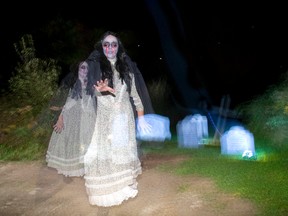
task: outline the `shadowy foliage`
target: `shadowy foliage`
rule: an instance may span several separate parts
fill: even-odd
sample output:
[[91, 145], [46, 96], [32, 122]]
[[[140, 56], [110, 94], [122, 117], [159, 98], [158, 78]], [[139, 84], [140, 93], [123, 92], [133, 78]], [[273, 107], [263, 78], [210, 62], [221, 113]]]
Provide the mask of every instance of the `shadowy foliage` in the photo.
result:
[[263, 138], [269, 140], [271, 144], [275, 147], [287, 147], [288, 137], [287, 131], [288, 131], [288, 73], [283, 76], [282, 80], [279, 84], [271, 86], [264, 94], [259, 96], [253, 100], [241, 105], [237, 108], [241, 113], [245, 122], [250, 129], [253, 133], [257, 134]]
[[32, 106], [36, 112], [40, 110], [50, 99], [56, 90], [57, 86], [58, 77], [62, 69], [58, 66], [56, 61], [52, 59], [48, 59], [44, 60], [36, 57], [34, 42], [31, 35], [24, 35], [21, 39], [18, 44], [14, 43], [15, 49], [21, 60], [15, 68], [16, 72], [9, 81], [10, 86], [9, 86], [11, 93], [15, 99], [14, 102], [19, 106]]

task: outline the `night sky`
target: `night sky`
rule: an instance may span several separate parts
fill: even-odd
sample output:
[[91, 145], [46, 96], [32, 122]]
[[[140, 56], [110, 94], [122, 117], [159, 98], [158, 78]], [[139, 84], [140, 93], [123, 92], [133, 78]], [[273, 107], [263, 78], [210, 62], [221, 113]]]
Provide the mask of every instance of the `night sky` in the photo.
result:
[[85, 2], [67, 5], [50, 2], [39, 2], [31, 6], [27, 3], [17, 3], [17, 7], [12, 5], [7, 7], [6, 15], [1, 14], [1, 64], [4, 68], [1, 73], [1, 86], [16, 65], [12, 59], [15, 55], [13, 45], [24, 33], [35, 32], [44, 23], [58, 16], [68, 19], [75, 19], [85, 23], [85, 28], [102, 28], [115, 31], [131, 30], [135, 32], [142, 47], [142, 58], [135, 59], [146, 80], [157, 79], [157, 60], [162, 66], [170, 81], [177, 89], [176, 93], [186, 106], [196, 106], [200, 99], [208, 100], [214, 105], [219, 105], [222, 95], [230, 95], [233, 107], [252, 98], [257, 95], [262, 94], [269, 86], [278, 82], [281, 76], [286, 73], [288, 66], [288, 49], [287, 12], [284, 6], [276, 3], [270, 4], [233, 3], [221, 5], [217, 3], [211, 4], [194, 4], [187, 1], [165, 0], [144, 0], [142, 1], [105, 1], [101, 3], [94, 1], [92, 5]]

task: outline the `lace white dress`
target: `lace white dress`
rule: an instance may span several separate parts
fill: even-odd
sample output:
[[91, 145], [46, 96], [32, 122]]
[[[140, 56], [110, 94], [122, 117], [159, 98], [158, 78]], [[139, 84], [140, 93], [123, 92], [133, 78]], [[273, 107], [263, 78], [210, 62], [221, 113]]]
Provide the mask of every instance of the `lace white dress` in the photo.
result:
[[125, 82], [122, 83], [118, 73], [113, 66], [114, 75], [113, 79], [115, 95], [101, 95], [101, 93], [97, 93], [97, 114], [95, 128], [91, 143], [85, 157], [85, 184], [90, 204], [105, 207], [121, 204], [125, 200], [135, 197], [138, 194], [136, 177], [142, 173], [141, 164], [137, 152], [135, 122], [133, 110], [130, 100], [130, 95], [133, 99], [136, 110], [143, 110], [143, 105], [135, 87], [134, 77], [132, 77], [131, 94], [129, 95]]
[[64, 120], [64, 130], [60, 133], [53, 132], [51, 136], [47, 152], [46, 157], [47, 166], [54, 168], [61, 174], [72, 177], [75, 176], [83, 176], [85, 171], [84, 166], [84, 156], [87, 150], [90, 143], [94, 128], [96, 116], [95, 99], [90, 96], [85, 94], [85, 90], [82, 88], [82, 99], [80, 98], [77, 100], [71, 98], [71, 92], [67, 99], [62, 111], [63, 116]]

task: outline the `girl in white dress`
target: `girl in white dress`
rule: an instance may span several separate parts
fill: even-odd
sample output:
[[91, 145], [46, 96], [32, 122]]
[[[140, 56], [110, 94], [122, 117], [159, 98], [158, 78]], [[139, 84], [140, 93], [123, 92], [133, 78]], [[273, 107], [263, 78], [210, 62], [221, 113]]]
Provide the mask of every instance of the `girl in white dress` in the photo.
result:
[[59, 116], [57, 122], [54, 126], [54, 130], [51, 136], [46, 156], [47, 166], [54, 168], [61, 174], [72, 177], [75, 176], [83, 176], [85, 171], [84, 166], [84, 156], [90, 143], [94, 128], [96, 115], [95, 104], [95, 100], [90, 95], [86, 94], [87, 77], [88, 69], [88, 65], [86, 62], [82, 62], [78, 65], [77, 72], [77, 80], [70, 90], [65, 104], [60, 115]]
[[153, 113], [150, 98], [143, 78], [135, 63], [131, 61], [124, 51], [123, 45], [114, 32], [106, 32], [100, 41], [96, 45], [95, 49], [86, 61], [89, 67], [88, 78], [88, 91], [90, 90], [96, 101], [96, 121], [92, 138], [89, 148], [85, 157], [85, 182], [90, 204], [94, 205], [107, 207], [121, 204], [123, 201], [136, 196], [138, 192], [136, 179], [138, 175], [142, 173], [141, 164], [137, 152], [136, 130], [135, 118], [138, 118], [138, 126], [148, 130], [150, 126], [144, 120], [144, 113]]

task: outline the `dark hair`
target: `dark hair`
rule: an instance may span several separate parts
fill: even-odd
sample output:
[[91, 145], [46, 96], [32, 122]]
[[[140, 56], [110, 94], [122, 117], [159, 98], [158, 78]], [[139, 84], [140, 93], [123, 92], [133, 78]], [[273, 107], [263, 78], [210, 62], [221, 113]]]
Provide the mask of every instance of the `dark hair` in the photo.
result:
[[79, 67], [85, 62], [83, 61], [79, 61], [79, 62], [71, 64], [70, 67], [70, 73], [66, 75], [64, 79], [61, 81], [60, 88], [70, 90], [71, 88], [71, 97], [75, 99], [83, 98], [82, 97], [82, 84], [80, 80], [79, 79]]
[[116, 70], [119, 72], [119, 76], [123, 84], [123, 80], [126, 83], [128, 92], [132, 91], [131, 90], [131, 78], [129, 74], [130, 73], [128, 65], [126, 61], [126, 52], [124, 47], [117, 33], [115, 33], [111, 31], [106, 31], [102, 36], [100, 40], [96, 43], [94, 47], [98, 51], [100, 55], [99, 58], [101, 73], [101, 80], [108, 79], [109, 85], [109, 86], [113, 88], [113, 73], [110, 61], [108, 60], [103, 51], [102, 43], [105, 38], [110, 35], [116, 37], [118, 44], [118, 51], [116, 56], [117, 58], [115, 65]]

